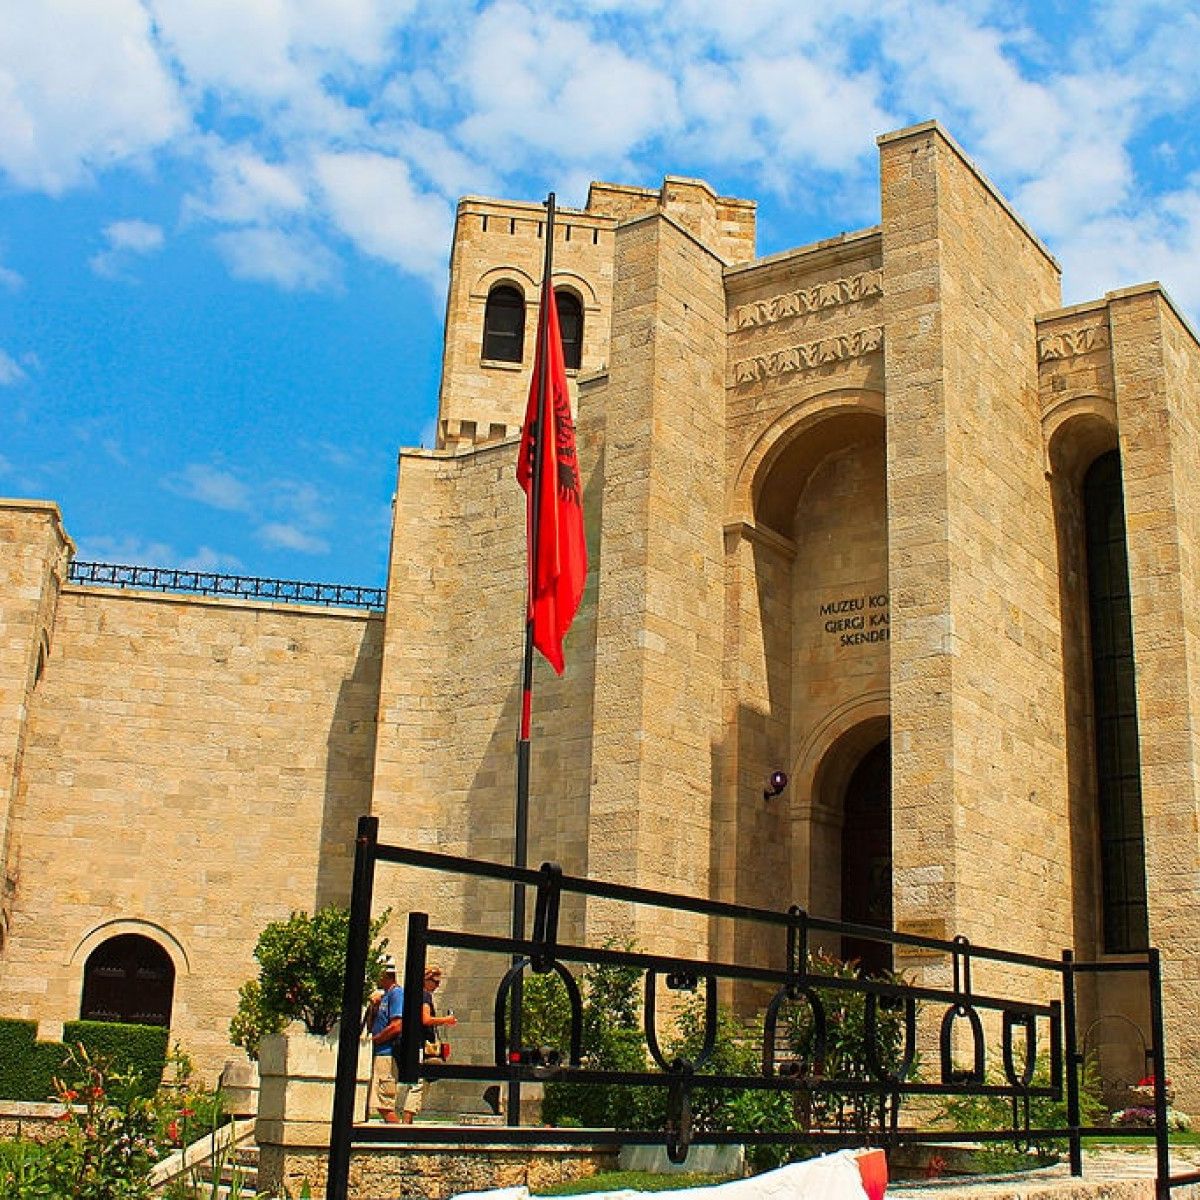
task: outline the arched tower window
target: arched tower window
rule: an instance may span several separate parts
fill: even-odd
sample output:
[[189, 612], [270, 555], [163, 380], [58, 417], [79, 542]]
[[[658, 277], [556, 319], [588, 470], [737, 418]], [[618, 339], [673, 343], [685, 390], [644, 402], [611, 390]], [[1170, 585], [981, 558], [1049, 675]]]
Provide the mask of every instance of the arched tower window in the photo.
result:
[[135, 934], [121, 934], [106, 940], [89, 955], [84, 968], [83, 993], [80, 1010], [80, 1019], [166, 1026], [170, 1024], [175, 976], [174, 965], [166, 951], [151, 939]]
[[489, 293], [485, 309], [482, 357], [490, 360], [519, 363], [523, 357], [525, 313], [525, 302], [522, 293], [511, 284], [497, 284]]
[[578, 296], [567, 290], [558, 289], [554, 293], [566, 368], [578, 370], [581, 365], [583, 337], [583, 306]]
[[1084, 478], [1084, 498], [1094, 709], [1094, 729], [1101, 866], [1104, 950], [1112, 954], [1144, 950], [1149, 945], [1137, 714], [1129, 582], [1119, 453], [1110, 450], [1095, 461]]

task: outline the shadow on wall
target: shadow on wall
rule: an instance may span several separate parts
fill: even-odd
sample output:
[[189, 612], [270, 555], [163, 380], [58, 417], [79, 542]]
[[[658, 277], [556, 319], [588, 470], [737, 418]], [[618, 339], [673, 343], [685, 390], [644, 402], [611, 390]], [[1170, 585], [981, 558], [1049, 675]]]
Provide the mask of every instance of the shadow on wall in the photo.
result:
[[371, 813], [384, 623], [379, 617], [364, 622], [363, 635], [351, 673], [340, 685], [327, 741], [325, 788], [320, 835], [320, 850], [314, 908], [348, 904], [353, 860], [353, 845], [358, 817]]

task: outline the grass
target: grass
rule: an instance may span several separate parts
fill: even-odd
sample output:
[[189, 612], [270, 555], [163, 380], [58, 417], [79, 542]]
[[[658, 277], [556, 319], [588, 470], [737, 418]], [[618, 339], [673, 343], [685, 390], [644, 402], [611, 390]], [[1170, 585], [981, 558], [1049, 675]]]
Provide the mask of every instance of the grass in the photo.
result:
[[732, 1177], [728, 1176], [691, 1173], [662, 1174], [634, 1171], [603, 1172], [587, 1178], [559, 1184], [534, 1194], [538, 1196], [565, 1196], [626, 1189], [649, 1192], [706, 1186], [726, 1182]]
[[[1119, 1147], [1123, 1144], [1141, 1146], [1154, 1141], [1154, 1134], [1152, 1130], [1147, 1130], [1142, 1134], [1110, 1138], [1101, 1135], [1085, 1136], [1082, 1140], [1084, 1147]], [[1200, 1131], [1172, 1131], [1169, 1135], [1169, 1143], [1173, 1146], [1200, 1146]]]

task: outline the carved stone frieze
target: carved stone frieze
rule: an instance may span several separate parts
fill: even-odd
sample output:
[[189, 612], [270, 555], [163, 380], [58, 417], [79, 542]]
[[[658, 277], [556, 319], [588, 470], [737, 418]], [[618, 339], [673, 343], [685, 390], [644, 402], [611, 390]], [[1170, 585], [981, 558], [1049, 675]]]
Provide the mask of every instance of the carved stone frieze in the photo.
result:
[[1070, 358], [1109, 347], [1110, 342], [1109, 329], [1106, 321], [1070, 329], [1066, 329], [1038, 337], [1038, 361], [1042, 362]]
[[782, 375], [813, 370], [829, 364], [861, 357], [883, 349], [883, 327], [875, 327], [775, 351], [734, 362], [732, 370], [734, 382], [738, 385], [775, 378]]
[[820, 282], [809, 287], [740, 306], [734, 310], [734, 329], [742, 329], [770, 324], [781, 320], [863, 300], [882, 294], [882, 270], [872, 270], [844, 278]]

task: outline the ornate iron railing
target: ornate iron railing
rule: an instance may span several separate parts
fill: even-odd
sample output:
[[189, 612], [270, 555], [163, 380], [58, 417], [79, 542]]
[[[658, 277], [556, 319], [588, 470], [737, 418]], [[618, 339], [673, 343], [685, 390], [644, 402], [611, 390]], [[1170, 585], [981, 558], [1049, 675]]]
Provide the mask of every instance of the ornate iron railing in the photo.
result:
[[[1160, 952], [1120, 962], [1077, 962], [1070, 950], [1057, 959], [1002, 951], [957, 937], [947, 941], [818, 918], [797, 907], [770, 910], [567, 875], [553, 863], [536, 870], [378, 843], [378, 818], [363, 817], [358, 825], [326, 1200], [346, 1200], [350, 1157], [354, 1144], [663, 1145], [672, 1161], [682, 1162], [692, 1144], [899, 1145], [1009, 1141], [1022, 1147], [1056, 1138], [1068, 1142], [1071, 1174], [1081, 1175], [1083, 1136], [1142, 1136], [1145, 1130], [1085, 1126], [1079, 1092], [1084, 1061], [1077, 1035], [1076, 978], [1132, 971], [1146, 979], [1151, 1021], [1148, 1058], [1155, 1080], [1156, 1197], [1165, 1200], [1174, 1186], [1200, 1182], [1200, 1174], [1171, 1176], [1168, 1139]], [[403, 1033], [396, 1049], [400, 1080], [451, 1079], [508, 1083], [510, 1121], [519, 1111], [520, 1081], [665, 1087], [667, 1119], [664, 1129], [604, 1129], [355, 1124], [353, 1115], [361, 1008], [376, 862], [400, 864], [535, 889], [536, 901], [531, 936], [519, 939], [432, 926], [428, 913], [410, 912], [406, 945]], [[567, 894], [754, 924], [772, 930], [779, 949], [772, 966], [564, 943], [558, 935], [559, 902]], [[494, 1052], [487, 1061], [455, 1063], [425, 1059], [421, 1011], [426, 953], [440, 946], [500, 957], [494, 1013]], [[580, 992], [570, 967], [629, 966], [644, 974], [646, 1070], [601, 1070], [582, 1061]], [[879, 1117], [864, 1128], [817, 1129], [808, 1124], [792, 1132], [701, 1127], [691, 1119], [691, 1093], [704, 1088], [769, 1090], [803, 1097], [871, 1097]], [[953, 966], [951, 987], [916, 986], [901, 977], [852, 978], [815, 969], [807, 950], [813, 933], [872, 940], [949, 957]], [[717, 1035], [716, 986], [722, 980], [767, 984], [776, 991], [763, 1020], [759, 1071], [735, 1075], [709, 1072]], [[1011, 1106], [1012, 1124], [1006, 1129], [916, 1128], [899, 1123], [900, 1102], [907, 1097], [999, 1097]], [[572, 1012], [567, 1047], [524, 1046], [521, 1035], [521, 976], [555, 972], [567, 990]], [[660, 978], [670, 990], [693, 990], [703, 982], [706, 999], [702, 1047], [692, 1060], [664, 1055], [654, 1028]], [[861, 1056], [868, 1070], [842, 1073], [826, 1057], [826, 1010], [854, 992], [866, 1005]], [[778, 1059], [779, 1009], [784, 1003], [807, 1006], [813, 1032], [808, 1052]], [[983, 993], [972, 985], [972, 962], [1001, 964], [1032, 985], [1031, 992]], [[917, 1003], [942, 1013], [938, 1051], [927, 1073], [916, 1070]], [[902, 1046], [880, 1054], [880, 1014], [903, 1014]], [[1035, 1128], [1031, 1100], [1061, 1101], [1066, 1119]], [[982, 1014], [1002, 1033], [999, 1069], [988, 1070]], [[1047, 1047], [1048, 1080], [1033, 1074], [1039, 1046]]]
[[68, 578], [72, 583], [128, 589], [146, 590], [330, 607], [347, 607], [378, 611], [385, 607], [386, 590], [381, 588], [236, 575], [191, 570], [71, 561]]

